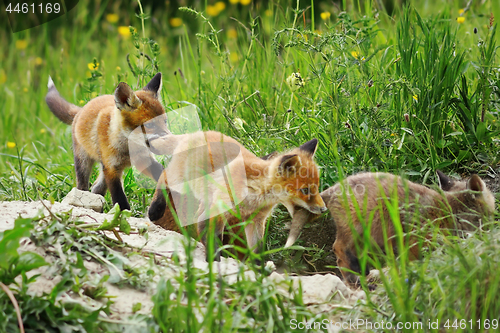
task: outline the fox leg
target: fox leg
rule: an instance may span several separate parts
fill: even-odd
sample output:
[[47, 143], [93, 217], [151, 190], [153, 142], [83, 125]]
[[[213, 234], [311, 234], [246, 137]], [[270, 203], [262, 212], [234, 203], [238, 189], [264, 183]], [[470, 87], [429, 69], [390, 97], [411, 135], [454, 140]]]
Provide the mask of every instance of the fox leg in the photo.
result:
[[[220, 261], [221, 254], [220, 254], [218, 241], [222, 239], [225, 224], [224, 220], [225, 220], [224, 214], [220, 214], [216, 216], [211, 217], [209, 213], [208, 214], [206, 208], [206, 204], [201, 200], [197, 215], [199, 216], [198, 221], [200, 221], [198, 224], [198, 234], [202, 236], [200, 238], [202, 243], [206, 249], [206, 256], [207, 262], [209, 258], [208, 251], [208, 242], [207, 242], [209, 235], [213, 235], [214, 257], [214, 261]], [[209, 212], [214, 211], [212, 204], [210, 206]]]
[[[245, 232], [247, 244], [248, 249], [253, 249], [253, 252], [258, 254], [261, 253], [263, 245], [262, 240], [263, 240], [266, 227], [266, 222], [269, 215], [273, 207], [264, 207], [259, 211], [245, 227]], [[255, 264], [261, 264], [260, 260], [255, 260]]]
[[85, 191], [88, 191], [89, 187], [89, 181], [93, 166], [95, 161], [77, 144], [74, 142], [73, 146], [74, 148], [74, 156], [75, 168], [77, 184], [77, 189]]
[[92, 187], [92, 193], [100, 194], [100, 195], [104, 196], [106, 193], [108, 187], [107, 186], [106, 180], [104, 175], [103, 168], [104, 168], [101, 163], [101, 171], [98, 178]]
[[167, 208], [167, 202], [163, 190], [166, 190], [170, 197], [171, 196], [167, 181], [166, 172], [167, 171], [163, 171], [160, 176], [158, 180], [157, 187], [154, 194], [151, 204], [148, 210], [148, 216], [151, 221], [157, 221], [164, 216], [165, 212]]
[[103, 171], [104, 177], [106, 181], [107, 187], [109, 188], [113, 203], [114, 204], [118, 203], [121, 210], [130, 210], [130, 206], [127, 199], [125, 194], [123, 188], [121, 181], [121, 177], [124, 169], [119, 169], [111, 167], [106, 167], [103, 163]]

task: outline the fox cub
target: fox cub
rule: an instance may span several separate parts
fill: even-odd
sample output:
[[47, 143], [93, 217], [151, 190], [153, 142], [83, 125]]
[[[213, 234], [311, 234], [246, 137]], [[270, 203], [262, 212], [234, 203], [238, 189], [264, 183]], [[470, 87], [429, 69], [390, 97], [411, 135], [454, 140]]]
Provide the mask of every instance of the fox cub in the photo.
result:
[[[101, 172], [96, 182], [92, 188], [93, 193], [104, 195], [109, 188], [114, 205], [118, 202], [121, 210], [130, 209], [121, 181], [123, 170], [131, 165], [129, 149], [129, 136], [136, 128], [141, 127], [144, 135], [142, 139], [146, 147], [152, 138], [170, 133], [165, 125], [155, 126], [155, 133], [146, 133], [146, 127], [152, 127], [149, 121], [157, 117], [165, 115], [165, 111], [158, 99], [158, 92], [161, 86], [161, 73], [157, 73], [149, 83], [141, 90], [135, 92], [124, 82], [119, 83], [113, 95], [105, 95], [94, 98], [81, 108], [68, 102], [60, 95], [50, 77], [46, 102], [53, 114], [63, 122], [72, 125], [72, 132], [75, 168], [77, 181], [77, 188], [81, 190], [88, 190], [91, 171], [95, 162], [101, 162]], [[149, 165], [144, 166], [142, 172], [153, 179], [158, 180], [163, 168], [150, 154], [146, 148], [141, 152], [147, 155], [143, 158], [138, 158]]]
[[[183, 192], [183, 186], [189, 187], [189, 194], [197, 200], [193, 222], [198, 225], [197, 229], [203, 243], [207, 245], [207, 227], [212, 229], [216, 238], [222, 236], [226, 223], [234, 224], [249, 221], [244, 228], [248, 248], [257, 252], [259, 243], [265, 232], [267, 219], [276, 205], [282, 203], [290, 210], [296, 205], [302, 207], [315, 214], [326, 211], [326, 206], [318, 192], [319, 180], [319, 170], [313, 159], [318, 141], [314, 139], [287, 153], [274, 154], [265, 160], [257, 157], [232, 138], [217, 132], [210, 131], [179, 135], [170, 135], [151, 142], [152, 148], [173, 157], [161, 176], [148, 213], [151, 221], [159, 221], [168, 209], [163, 189], [169, 192]], [[215, 245], [215, 259], [220, 261], [220, 253]], [[207, 181], [200, 181], [207, 173], [213, 178]], [[228, 203], [222, 210], [220, 201]]]
[[[495, 198], [478, 175], [472, 175], [468, 181], [455, 181], [441, 172], [437, 171], [441, 192], [429, 188], [406, 180], [398, 176], [386, 173], [362, 173], [347, 177], [342, 183], [338, 183], [321, 194], [337, 226], [337, 233], [333, 249], [336, 255], [338, 267], [348, 269], [341, 272], [348, 283], [356, 284], [359, 280], [356, 274], [349, 272], [362, 273], [356, 248], [363, 240], [363, 231], [368, 222], [371, 221], [370, 236], [373, 243], [383, 251], [389, 250], [384, 248], [384, 233], [387, 233], [389, 247], [396, 251], [395, 229], [385, 201], [395, 197], [398, 201], [400, 219], [404, 232], [408, 234], [407, 240], [410, 247], [410, 259], [416, 259], [420, 257], [422, 234], [418, 234], [419, 230], [424, 230], [424, 238], [430, 237], [434, 226], [444, 229], [459, 230], [472, 230], [480, 224], [482, 218], [488, 218], [495, 212]], [[293, 244], [303, 224], [315, 217], [307, 212], [301, 211], [296, 213], [292, 222], [292, 230], [287, 245]], [[361, 215], [357, 214], [353, 198], [357, 203]]]

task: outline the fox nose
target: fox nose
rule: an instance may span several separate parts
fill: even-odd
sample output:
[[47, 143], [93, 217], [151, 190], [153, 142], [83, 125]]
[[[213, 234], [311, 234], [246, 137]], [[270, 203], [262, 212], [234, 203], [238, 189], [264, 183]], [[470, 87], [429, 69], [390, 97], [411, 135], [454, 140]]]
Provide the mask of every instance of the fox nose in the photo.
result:
[[327, 207], [325, 206], [321, 207], [320, 208], [320, 212], [323, 213], [327, 211]]

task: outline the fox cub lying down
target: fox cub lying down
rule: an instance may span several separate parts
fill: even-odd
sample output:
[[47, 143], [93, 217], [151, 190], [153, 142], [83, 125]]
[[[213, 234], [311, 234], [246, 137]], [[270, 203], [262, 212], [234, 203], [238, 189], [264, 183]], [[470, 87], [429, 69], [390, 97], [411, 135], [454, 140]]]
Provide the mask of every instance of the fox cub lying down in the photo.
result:
[[[460, 230], [472, 230], [480, 224], [482, 218], [488, 218], [495, 212], [495, 198], [478, 175], [472, 175], [468, 181], [455, 181], [437, 170], [441, 192], [387, 173], [361, 173], [347, 177], [342, 183], [338, 183], [321, 193], [322, 197], [331, 213], [337, 228], [337, 233], [333, 249], [337, 258], [337, 264], [347, 282], [355, 284], [359, 281], [357, 274], [362, 272], [356, 248], [362, 248], [363, 232], [371, 221], [370, 238], [373, 244], [385, 252], [384, 239], [384, 233], [387, 233], [388, 246], [397, 252], [394, 224], [387, 206], [393, 197], [398, 199], [399, 218], [404, 231], [409, 236], [405, 238], [410, 247], [410, 259], [419, 259], [422, 238], [429, 238], [435, 226], [443, 229]], [[315, 219], [315, 215], [299, 209], [293, 217], [290, 235], [285, 247], [292, 246], [305, 222]], [[355, 199], [360, 214], [356, 213]], [[364, 273], [369, 274], [367, 268]]]
[[[267, 159], [261, 159], [246, 149], [234, 139], [218, 132], [209, 131], [180, 135], [168, 135], [151, 142], [151, 147], [157, 152], [172, 156], [171, 160], [161, 176], [148, 213], [150, 220], [156, 223], [169, 211], [163, 190], [180, 193], [184, 196], [190, 196], [194, 198], [191, 211], [192, 220], [183, 222], [184, 226], [195, 223], [202, 242], [207, 246], [207, 231], [210, 227], [216, 237], [222, 237], [227, 224], [239, 223], [249, 221], [244, 228], [248, 248], [258, 252], [260, 243], [266, 229], [266, 221], [276, 205], [282, 203], [290, 210], [296, 205], [302, 207], [317, 215], [327, 210], [318, 190], [319, 182], [319, 173], [314, 157], [318, 141], [314, 139], [288, 152], [274, 155]], [[220, 254], [215, 245], [215, 259], [220, 260]], [[179, 216], [186, 215], [178, 212], [179, 207], [175, 207]]]

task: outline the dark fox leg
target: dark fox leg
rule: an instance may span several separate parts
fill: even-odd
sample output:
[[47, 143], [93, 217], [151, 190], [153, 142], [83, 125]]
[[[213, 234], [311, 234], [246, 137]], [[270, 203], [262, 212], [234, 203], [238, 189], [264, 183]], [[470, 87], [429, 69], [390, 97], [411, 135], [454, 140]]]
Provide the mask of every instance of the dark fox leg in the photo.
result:
[[77, 184], [77, 189], [85, 191], [88, 191], [89, 187], [89, 180], [93, 165], [94, 165], [94, 160], [89, 157], [77, 144], [74, 144], [74, 159], [76, 176]]
[[224, 229], [224, 225], [223, 216], [219, 216], [211, 217], [206, 213], [205, 208], [202, 201], [198, 211], [203, 210], [203, 213], [197, 215], [202, 221], [198, 223], [198, 233], [200, 236], [202, 244], [205, 246], [206, 252], [206, 260], [208, 261], [209, 257], [208, 250], [208, 237], [213, 234], [214, 258], [215, 261], [220, 261], [221, 254], [220, 254], [218, 241], [222, 238], [222, 236]]
[[113, 203], [113, 205], [117, 203], [119, 204], [121, 210], [130, 210], [130, 206], [127, 199], [122, 186], [121, 179], [122, 174], [123, 170], [119, 170], [107, 168], [108, 167], [103, 166], [103, 171], [107, 186], [109, 188]]

